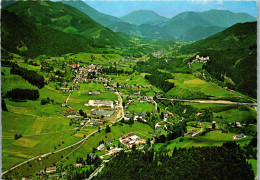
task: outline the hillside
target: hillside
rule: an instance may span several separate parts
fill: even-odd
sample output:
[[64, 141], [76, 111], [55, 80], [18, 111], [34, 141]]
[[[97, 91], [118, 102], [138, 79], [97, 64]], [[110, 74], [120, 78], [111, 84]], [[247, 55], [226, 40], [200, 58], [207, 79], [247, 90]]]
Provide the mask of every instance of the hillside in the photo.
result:
[[[184, 12], [177, 15], [161, 25], [162, 28], [166, 30], [173, 38], [178, 39], [182, 39], [187, 33], [192, 31], [192, 28], [200, 26], [201, 27], [210, 27], [212, 26], [219, 27], [218, 29], [225, 27], [229, 27], [237, 23], [242, 22], [240, 23], [254, 21], [257, 19], [245, 13], [233, 13], [229, 11], [223, 10], [208, 10], [210, 11], [200, 12], [194, 12], [192, 11], [188, 12]], [[207, 37], [215, 33], [216, 32], [216, 28], [207, 28], [206, 31], [195, 31], [196, 33], [188, 39], [195, 40]], [[204, 33], [207, 31], [207, 35]]]
[[189, 29], [184, 33], [180, 36], [180, 40], [187, 41], [195, 41], [208, 37], [226, 29], [227, 28], [215, 26], [204, 27], [200, 26], [196, 26]]
[[69, 5], [76, 8], [87, 15], [100, 24], [106, 27], [110, 27], [108, 26], [118, 22], [124, 22], [121, 19], [116, 17], [104, 14], [96, 10], [88, 5], [84, 2], [80, 0], [72, 1], [65, 1], [65, 0], [61, 2], [68, 5]]
[[109, 27], [112, 31], [117, 32], [121, 32], [125, 33], [129, 35], [138, 36], [142, 36], [142, 34], [138, 28], [138, 26], [124, 22], [117, 22], [119, 23], [115, 23], [108, 26], [108, 29]]
[[256, 97], [256, 92], [257, 86], [256, 82], [257, 78], [257, 72], [256, 68], [257, 64], [256, 58], [257, 50], [257, 46], [256, 42], [257, 36], [257, 22], [251, 22], [249, 23], [239, 23], [217, 34], [210, 37], [193, 43], [189, 45], [184, 46], [181, 50], [181, 52], [186, 53], [194, 53], [199, 52], [199, 54], [210, 57], [210, 60], [204, 67], [207, 71], [215, 77], [220, 80], [225, 81], [226, 78], [230, 78], [234, 83], [233, 85], [226, 82], [226, 84], [230, 87], [240, 91], [253, 97]]
[[159, 15], [153, 11], [149, 10], [136, 10], [138, 11], [134, 11], [120, 18], [123, 20], [128, 23], [136, 25], [147, 24], [158, 25], [168, 20], [169, 19]]
[[70, 34], [75, 34], [83, 36], [89, 38], [93, 38], [95, 43], [100, 46], [109, 45], [122, 45], [125, 43], [123, 39], [119, 37], [114, 33], [110, 30], [104, 27], [97, 23], [88, 16], [75, 8], [64, 4], [60, 2], [40, 1], [27, 1], [25, 2], [19, 2], [3, 8], [8, 10], [9, 12], [13, 12], [19, 17], [33, 24], [41, 25], [63, 32]]
[[3, 10], [1, 13], [2, 17], [1, 22], [2, 46], [5, 50], [22, 55], [31, 57], [35, 57], [42, 54], [56, 56], [71, 52], [89, 51], [92, 49], [90, 44], [93, 41], [90, 39], [82, 36], [71, 34], [64, 33], [54, 29], [49, 28], [45, 26], [36, 26], [32, 24], [25, 21], [13, 13], [6, 10]]

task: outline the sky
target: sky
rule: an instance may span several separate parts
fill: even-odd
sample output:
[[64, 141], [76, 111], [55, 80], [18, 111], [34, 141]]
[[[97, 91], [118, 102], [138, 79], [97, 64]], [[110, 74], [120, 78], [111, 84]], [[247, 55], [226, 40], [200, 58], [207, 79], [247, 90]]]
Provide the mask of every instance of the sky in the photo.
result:
[[84, 2], [102, 13], [118, 17], [121, 17], [133, 11], [138, 10], [144, 9], [148, 10], [152, 10], [162, 16], [166, 17], [171, 18], [180, 13], [186, 11], [200, 11], [198, 12], [206, 11], [212, 9], [230, 10], [232, 12], [244, 12], [249, 14], [257, 18], [257, 6], [256, 1], [224, 1], [226, 0], [210, 1], [206, 0], [202, 1], [195, 0], [169, 1], [143, 1], [139, 0], [129, 1], [120, 1], [112, 0], [114, 1], [104, 0], [84, 0]]

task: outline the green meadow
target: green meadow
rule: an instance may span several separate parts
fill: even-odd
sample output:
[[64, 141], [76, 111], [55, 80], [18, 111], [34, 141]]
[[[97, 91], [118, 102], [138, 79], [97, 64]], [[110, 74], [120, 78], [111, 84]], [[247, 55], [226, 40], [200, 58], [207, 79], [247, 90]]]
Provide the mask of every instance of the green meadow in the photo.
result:
[[175, 86], [182, 89], [186, 89], [192, 92], [199, 92], [204, 94], [210, 97], [210, 99], [235, 99], [239, 100], [239, 98], [238, 96], [233, 94], [226, 90], [225, 89], [213, 84], [213, 83], [200, 79], [196, 77], [192, 74], [174, 73], [173, 72], [174, 79], [169, 80], [170, 82], [174, 82]]
[[81, 90], [77, 91], [74, 91], [71, 95], [68, 102], [68, 105], [73, 108], [77, 110], [84, 109], [88, 110], [94, 108], [92, 107], [88, 107], [83, 105], [86, 103], [90, 100], [111, 100], [113, 101], [118, 99], [117, 95], [115, 93], [111, 92], [101, 92], [101, 94], [96, 94], [98, 95], [92, 94], [88, 95], [89, 91], [87, 90]]
[[[148, 133], [155, 131], [149, 125], [138, 122], [135, 121], [133, 125], [123, 124], [125, 123], [120, 123], [120, 122], [115, 125], [111, 126], [111, 132], [106, 134], [105, 134], [104, 130], [100, 131], [100, 133], [97, 133], [89, 137], [81, 147], [70, 155], [68, 161], [67, 159], [65, 163], [74, 163], [77, 157], [86, 157], [86, 154], [91, 153], [93, 149], [94, 148], [95, 148], [99, 145], [98, 143], [103, 140], [104, 140], [105, 143], [107, 140], [112, 140], [112, 142], [116, 145], [118, 145], [120, 136], [132, 132], [134, 133], [141, 138], [146, 139], [150, 138], [151, 140], [152, 136]], [[121, 148], [125, 145], [121, 144]], [[81, 133], [81, 132], [82, 131], [78, 132]]]
[[130, 112], [134, 112], [133, 111], [138, 113], [147, 112], [145, 113], [151, 112], [155, 112], [155, 108], [153, 104], [145, 102], [140, 102], [139, 101], [131, 103], [128, 109]]
[[160, 149], [164, 148], [167, 150], [172, 150], [176, 147], [177, 148], [183, 147], [182, 148], [186, 147], [187, 148], [193, 147], [212, 146], [220, 146], [225, 142], [229, 141], [234, 141], [243, 146], [251, 141], [252, 137], [247, 137], [242, 139], [234, 140], [231, 138], [236, 135], [238, 134], [230, 133], [223, 133], [220, 131], [211, 131], [202, 136], [190, 137], [181, 137], [170, 141], [166, 143], [159, 143], [154, 145], [155, 150], [162, 150]]

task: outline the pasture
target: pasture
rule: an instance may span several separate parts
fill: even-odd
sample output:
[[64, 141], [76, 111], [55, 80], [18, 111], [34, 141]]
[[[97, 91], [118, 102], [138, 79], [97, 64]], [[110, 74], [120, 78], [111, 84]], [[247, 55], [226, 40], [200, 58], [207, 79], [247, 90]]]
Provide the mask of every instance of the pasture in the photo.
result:
[[205, 94], [206, 95], [211, 97], [211, 99], [240, 99], [237, 95], [233, 94], [226, 90], [225, 89], [213, 84], [213, 83], [202, 80], [196, 77], [192, 74], [174, 73], [173, 74], [174, 78], [168, 81], [176, 83], [175, 84], [175, 86], [183, 89], [187, 89], [194, 92], [200, 92]]
[[[104, 130], [100, 131], [100, 133], [97, 133], [89, 137], [85, 142], [77, 151], [73, 152], [67, 161], [67, 163], [74, 163], [77, 157], [86, 157], [86, 154], [91, 153], [93, 149], [97, 147], [99, 142], [103, 140], [106, 142], [108, 140], [113, 140], [114, 145], [115, 144], [119, 143], [119, 138], [120, 138], [122, 134], [126, 134], [132, 132], [136, 133], [136, 135], [140, 137], [145, 139], [150, 138], [151, 140], [152, 136], [148, 133], [155, 131], [149, 125], [138, 122], [135, 121], [133, 125], [130, 125], [122, 123], [117, 123], [116, 125], [112, 126], [111, 127], [111, 132], [106, 134], [105, 134]], [[123, 146], [121, 143], [121, 147]]]
[[137, 102], [139, 101], [131, 103], [128, 109], [130, 112], [134, 112], [133, 111], [138, 113], [147, 112], [145, 113], [151, 112], [155, 112], [155, 108], [153, 104], [145, 102]]
[[68, 103], [68, 105], [77, 110], [83, 109], [84, 110], [89, 110], [93, 108], [94, 107], [89, 107], [83, 105], [86, 103], [90, 100], [117, 100], [118, 98], [116, 94], [112, 92], [101, 92], [101, 94], [96, 94], [98, 95], [92, 94], [90, 95], [88, 94], [89, 90], [80, 90], [78, 91], [73, 91], [73, 92], [70, 97]]
[[[170, 141], [167, 145], [166, 149], [171, 150], [175, 148], [175, 147], [179, 148], [180, 147], [185, 147], [189, 148], [192, 147], [211, 146], [220, 146], [225, 142], [229, 141], [234, 141], [243, 146], [251, 141], [252, 137], [247, 137], [242, 139], [234, 140], [231, 138], [236, 135], [238, 134], [230, 133], [223, 133], [220, 131], [211, 131], [202, 136], [191, 137], [187, 137], [183, 138], [183, 137]], [[180, 139], [184, 139], [183, 140], [181, 143]]]

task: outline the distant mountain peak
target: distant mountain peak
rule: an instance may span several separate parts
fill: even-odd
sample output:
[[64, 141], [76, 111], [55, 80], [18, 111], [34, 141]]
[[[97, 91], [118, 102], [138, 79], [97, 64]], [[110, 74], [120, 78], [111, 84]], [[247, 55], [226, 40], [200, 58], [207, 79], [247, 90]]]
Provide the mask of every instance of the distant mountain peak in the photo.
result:
[[157, 25], [162, 23], [168, 20], [168, 18], [162, 16], [151, 10], [136, 10], [126, 15], [121, 17], [121, 19], [128, 23], [133, 24], [138, 26], [142, 24], [147, 24], [145, 23]]

